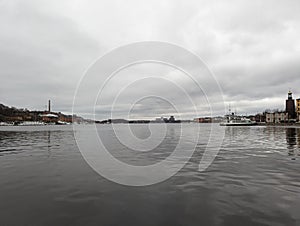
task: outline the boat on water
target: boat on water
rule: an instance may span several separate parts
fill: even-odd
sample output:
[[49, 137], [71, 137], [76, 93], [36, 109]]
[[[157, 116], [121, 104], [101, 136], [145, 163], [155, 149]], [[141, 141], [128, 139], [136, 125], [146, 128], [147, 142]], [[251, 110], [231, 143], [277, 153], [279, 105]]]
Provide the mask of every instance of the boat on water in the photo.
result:
[[45, 125], [45, 123], [40, 121], [22, 121], [24, 122], [16, 123], [15, 124], [15, 125], [22, 126], [40, 126]]
[[234, 114], [235, 113], [230, 113], [232, 114], [225, 115], [225, 119], [224, 122], [220, 123], [220, 126], [250, 126], [257, 125], [257, 123], [256, 122], [249, 119], [243, 116], [239, 116]]

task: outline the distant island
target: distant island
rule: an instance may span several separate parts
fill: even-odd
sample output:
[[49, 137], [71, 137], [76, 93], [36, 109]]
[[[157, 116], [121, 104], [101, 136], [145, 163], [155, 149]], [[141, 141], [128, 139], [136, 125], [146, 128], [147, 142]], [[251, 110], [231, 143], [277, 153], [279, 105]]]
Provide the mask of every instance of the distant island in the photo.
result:
[[49, 99], [48, 104], [48, 109], [46, 110], [40, 111], [24, 109], [23, 108], [19, 109], [14, 107], [5, 106], [4, 104], [0, 104], [0, 125], [61, 125], [65, 125], [74, 123], [83, 124], [88, 124], [92, 123], [103, 124], [126, 123], [144, 123], [142, 124], [149, 123], [174, 123], [189, 122], [192, 120], [176, 120], [174, 116], [170, 116], [169, 118], [161, 117], [154, 120], [137, 120], [115, 119], [108, 119], [100, 121], [98, 120], [85, 119], [85, 118], [75, 115], [68, 115], [58, 112], [51, 111], [51, 102]]
[[95, 121], [95, 123], [105, 124], [118, 123], [122, 123], [139, 124], [156, 123], [176, 123], [187, 122], [191, 122], [191, 120], [176, 120], [174, 116], [170, 116], [169, 118], [163, 117], [157, 118], [153, 120], [147, 120], [139, 119], [135, 120], [117, 119], [109, 119], [101, 121]]
[[51, 112], [51, 104], [49, 100], [48, 106], [48, 110], [40, 111], [33, 111], [26, 109], [19, 109], [14, 107], [10, 107], [0, 104], [0, 125], [32, 125], [55, 124], [70, 124], [75, 122], [78, 123], [89, 122], [91, 121], [76, 115], [67, 115], [60, 112]]

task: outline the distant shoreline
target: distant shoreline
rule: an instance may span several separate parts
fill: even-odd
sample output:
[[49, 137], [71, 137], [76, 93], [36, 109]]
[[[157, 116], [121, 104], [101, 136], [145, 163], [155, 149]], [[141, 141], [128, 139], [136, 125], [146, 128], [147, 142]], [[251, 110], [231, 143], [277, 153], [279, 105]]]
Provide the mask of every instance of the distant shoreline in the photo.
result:
[[[130, 122], [124, 123], [108, 123], [104, 124], [100, 123], [83, 123], [80, 125], [94, 125], [92, 124], [101, 125], [121, 124], [165, 124], [201, 124], [205, 125], [214, 124], [219, 124], [219, 122], [205, 123], [201, 123], [190, 121], [192, 122], [186, 122], [182, 121], [184, 122], [166, 123], [152, 123], [147, 122], [141, 123], [142, 122], [133, 123], [135, 122], [128, 123]], [[259, 123], [250, 127], [261, 127], [263, 126], [268, 127], [300, 127], [300, 123], [271, 123], [273, 124], [267, 123]], [[20, 125], [7, 124], [2, 122], [1, 124], [0, 122], [0, 127], [25, 127], [32, 126], [36, 127], [45, 126], [58, 126], [65, 125], [63, 124], [27, 124], [29, 125], [23, 124], [25, 125], [19, 124]], [[66, 125], [73, 125], [71, 122], [70, 124], [64, 124]], [[242, 126], [245, 127], [249, 127], [247, 126]], [[228, 126], [226, 127], [230, 127], [232, 126]]]

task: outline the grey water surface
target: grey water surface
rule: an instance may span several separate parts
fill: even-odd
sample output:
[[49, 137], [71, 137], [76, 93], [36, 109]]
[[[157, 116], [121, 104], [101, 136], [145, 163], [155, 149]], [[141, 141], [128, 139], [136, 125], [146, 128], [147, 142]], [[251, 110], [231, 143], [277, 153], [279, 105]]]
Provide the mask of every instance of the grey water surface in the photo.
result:
[[[0, 225], [173, 225], [222, 225], [227, 226], [240, 225], [275, 226], [280, 225], [289, 226], [300, 225], [300, 155], [300, 127], [229, 127], [225, 129], [225, 135], [222, 146], [213, 163], [203, 172], [198, 172], [198, 165], [210, 134], [209, 125], [201, 125], [202, 129], [199, 134], [199, 142], [195, 144], [195, 153], [187, 164], [176, 175], [161, 183], [144, 187], [131, 187], [114, 183], [97, 174], [84, 160], [76, 144], [72, 126], [30, 126], [0, 127]], [[137, 165], [152, 164], [168, 156], [176, 146], [176, 142], [180, 139], [189, 143], [189, 136], [181, 137], [180, 131], [182, 126], [193, 133], [196, 124], [190, 124], [171, 124], [167, 126], [167, 135], [163, 142], [150, 152], [137, 152], [130, 150], [125, 150], [116, 138], [111, 125], [97, 125], [98, 133], [102, 134], [104, 142], [115, 157], [122, 161]], [[143, 140], [150, 135], [147, 125], [132, 125], [133, 134]], [[124, 125], [114, 125], [114, 128], [121, 131]], [[153, 129], [159, 131], [161, 125], [157, 124]], [[88, 129], [94, 126], [83, 126]], [[212, 138], [219, 135], [211, 134]]]

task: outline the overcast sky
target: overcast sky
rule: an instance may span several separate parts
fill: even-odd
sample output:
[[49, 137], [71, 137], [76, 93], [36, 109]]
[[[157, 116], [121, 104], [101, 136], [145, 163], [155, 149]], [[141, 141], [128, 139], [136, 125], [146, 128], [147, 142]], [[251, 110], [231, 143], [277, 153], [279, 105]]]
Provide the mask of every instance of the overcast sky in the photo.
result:
[[[77, 84], [84, 73], [94, 61], [114, 48], [134, 42], [148, 41], [150, 40], [168, 42], [181, 46], [197, 54], [207, 65], [214, 74], [222, 89], [224, 95], [225, 105], [231, 104], [239, 113], [256, 113], [268, 108], [276, 108], [283, 109], [288, 90], [292, 90], [295, 98], [300, 98], [300, 4], [299, 0], [255, 1], [201, 1], [197, 0], [181, 1], [173, 0], [129, 1], [99, 0], [95, 1], [77, 0], [64, 1], [0, 0], [0, 102], [6, 105], [40, 110], [45, 108], [48, 99], [52, 99], [54, 111], [71, 112], [73, 99]], [[164, 114], [173, 114], [174, 108], [161, 98], [148, 98], [138, 101], [138, 96], [142, 98], [145, 84], [137, 82], [117, 101], [118, 117], [128, 117], [122, 113], [128, 110], [128, 101], [133, 95], [138, 102], [131, 112], [133, 117], [156, 117]], [[151, 77], [155, 71], [156, 76], [170, 77], [172, 73], [178, 85], [189, 87], [186, 77], [181, 77], [171, 69], [145, 66], [128, 69], [120, 73], [128, 84], [137, 79], [133, 75], [139, 76], [148, 72]], [[153, 80], [145, 82], [161, 97], [172, 95], [181, 109], [185, 109], [185, 112], [178, 112], [188, 118], [196, 115], [189, 111], [192, 105], [182, 99], [182, 93], [170, 83], [166, 84]], [[110, 102], [106, 101], [103, 105], [99, 104], [96, 108], [99, 120], [108, 117]], [[115, 83], [110, 85], [119, 91], [125, 83]], [[209, 115], [208, 108], [204, 107], [199, 116]], [[105, 93], [109, 95], [111, 89], [107, 89]], [[84, 104], [80, 113], [84, 115]], [[148, 106], [160, 106], [156, 108]], [[86, 98], [89, 94], [87, 89]]]

